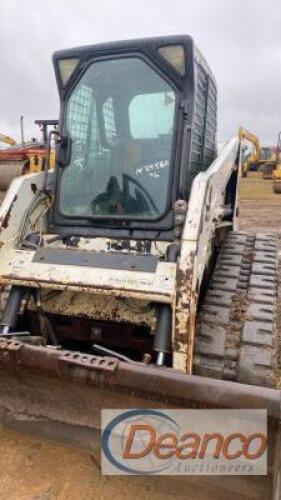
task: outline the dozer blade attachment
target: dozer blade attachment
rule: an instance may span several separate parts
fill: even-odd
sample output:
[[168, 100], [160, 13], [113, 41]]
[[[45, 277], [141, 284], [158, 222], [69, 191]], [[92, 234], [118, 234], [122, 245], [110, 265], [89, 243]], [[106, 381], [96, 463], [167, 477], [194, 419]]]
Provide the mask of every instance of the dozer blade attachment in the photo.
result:
[[[124, 362], [117, 359], [30, 345], [17, 340], [1, 339], [0, 344], [0, 423], [11, 429], [53, 440], [82, 449], [91, 453], [99, 462], [100, 450], [101, 409], [106, 408], [212, 408], [266, 408], [269, 416], [269, 476], [243, 476], [225, 477], [223, 483], [224, 491], [229, 489], [229, 498], [279, 498], [280, 452], [280, 390], [252, 386], [186, 374], [171, 369]], [[213, 489], [217, 486], [222, 487], [219, 477], [199, 478]], [[235, 490], [241, 496], [231, 497]], [[186, 480], [192, 480], [189, 475]]]

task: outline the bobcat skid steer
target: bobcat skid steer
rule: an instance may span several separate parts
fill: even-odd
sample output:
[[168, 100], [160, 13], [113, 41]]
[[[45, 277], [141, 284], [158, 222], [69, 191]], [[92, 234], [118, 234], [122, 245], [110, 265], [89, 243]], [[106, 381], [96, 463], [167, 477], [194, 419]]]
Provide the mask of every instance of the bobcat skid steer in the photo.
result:
[[56, 52], [53, 58], [61, 105], [59, 131], [53, 131], [57, 141], [55, 170], [26, 175], [13, 181], [1, 206], [0, 259], [0, 282], [2, 286], [2, 309], [0, 349], [0, 420], [2, 424], [26, 432], [31, 432], [97, 452], [99, 446], [100, 408], [161, 407], [262, 408], [268, 409], [270, 446], [268, 477], [209, 479], [199, 478], [220, 488], [223, 493], [237, 489], [243, 498], [277, 498], [279, 493], [279, 449], [280, 391], [275, 388], [277, 349], [275, 318], [276, 300], [276, 242], [272, 236], [235, 232], [238, 203], [237, 193], [241, 167], [239, 138], [233, 138], [216, 153], [216, 87], [212, 72], [188, 35], [112, 43]]

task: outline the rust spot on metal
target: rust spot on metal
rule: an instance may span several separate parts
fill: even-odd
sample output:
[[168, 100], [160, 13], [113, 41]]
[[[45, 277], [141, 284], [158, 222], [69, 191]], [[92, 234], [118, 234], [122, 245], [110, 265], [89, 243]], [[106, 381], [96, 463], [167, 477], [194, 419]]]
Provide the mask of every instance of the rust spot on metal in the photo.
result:
[[3, 351], [18, 351], [23, 345], [23, 343], [19, 341], [13, 339], [11, 340], [5, 339], [1, 339], [0, 342], [0, 350]]
[[31, 183], [30, 188], [31, 186], [31, 190], [35, 195], [37, 191], [37, 185], [35, 183]]
[[[190, 252], [189, 261], [185, 264], [185, 268], [177, 267], [176, 286], [177, 293], [176, 300], [175, 323], [174, 352], [181, 354], [184, 360], [184, 367], [185, 371], [190, 371], [193, 346], [194, 330], [193, 324], [194, 322], [194, 315], [192, 314], [191, 307], [193, 303], [192, 281], [194, 264], [195, 252]], [[179, 366], [175, 366], [175, 368], [179, 368]]]
[[9, 208], [9, 209], [6, 214], [2, 219], [0, 222], [1, 222], [1, 226], [5, 229], [8, 227], [9, 223], [9, 221], [13, 207], [17, 199], [17, 195], [15, 195], [15, 196]]
[[77, 366], [81, 368], [86, 368], [90, 370], [97, 370], [113, 372], [117, 367], [119, 363], [119, 359], [108, 357], [100, 357], [79, 352], [65, 351], [59, 358], [59, 363], [72, 365]]
[[[53, 379], [64, 379], [67, 374], [73, 383], [85, 384], [84, 390], [89, 385], [88, 395], [95, 399], [95, 406], [98, 400], [100, 409], [102, 401], [98, 399], [102, 394], [103, 398], [102, 407], [106, 407], [108, 402], [112, 402], [119, 393], [122, 397], [124, 392], [134, 395], [143, 395], [147, 401], [163, 401], [166, 407], [170, 404], [177, 404], [182, 407], [191, 404], [209, 406], [213, 406], [215, 401], [216, 407], [231, 408], [267, 408], [269, 414], [280, 420], [280, 403], [281, 391], [263, 387], [243, 385], [236, 382], [225, 381], [185, 374], [175, 370], [167, 369], [158, 369], [152, 366], [123, 362], [118, 360], [118, 364], [113, 372], [92, 369], [87, 367], [69, 365], [69, 373], [60, 370], [60, 358], [68, 352], [41, 347], [22, 344], [22, 348], [18, 350], [19, 356], [19, 362], [16, 367], [16, 380], [17, 386], [22, 379], [31, 373], [36, 373], [36, 387], [43, 391], [49, 387], [52, 401], [56, 392], [56, 386]], [[7, 367], [1, 371], [1, 381], [4, 374], [8, 371]], [[38, 375], [49, 375], [51, 384], [48, 384], [48, 378]], [[11, 381], [15, 379], [9, 371], [8, 375]], [[102, 388], [105, 392], [96, 391], [95, 387]], [[70, 398], [72, 406], [74, 398]], [[135, 401], [131, 407], [136, 407]], [[84, 353], [78, 353], [81, 357]], [[22, 373], [22, 377], [17, 376]]]
[[20, 352], [23, 346], [23, 343], [17, 340], [11, 339], [2, 339], [4, 338], [0, 339], [0, 358], [1, 362], [9, 365], [14, 368], [20, 363]]

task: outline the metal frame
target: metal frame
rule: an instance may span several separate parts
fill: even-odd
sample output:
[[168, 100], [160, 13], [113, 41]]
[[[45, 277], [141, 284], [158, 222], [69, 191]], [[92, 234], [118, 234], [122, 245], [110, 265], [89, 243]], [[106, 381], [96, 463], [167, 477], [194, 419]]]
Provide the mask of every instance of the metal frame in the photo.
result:
[[[228, 185], [233, 175], [239, 180], [239, 139], [232, 139], [221, 151], [218, 157], [207, 171], [198, 175], [193, 182], [188, 209], [181, 237], [181, 249], [177, 263], [158, 260], [155, 272], [142, 272], [134, 270], [103, 269], [91, 267], [39, 262], [34, 261], [35, 250], [18, 249], [17, 242], [28, 207], [36, 197], [43, 174], [37, 174], [16, 179], [12, 184], [0, 209], [0, 240], [4, 244], [1, 251], [0, 272], [0, 284], [18, 284], [22, 286], [79, 292], [102, 296], [107, 301], [109, 297], [129, 297], [142, 301], [150, 301], [170, 304], [173, 311], [173, 367], [188, 373], [192, 371], [193, 348], [196, 320], [196, 312], [203, 278], [209, 267], [215, 244], [220, 232], [232, 229], [235, 225], [236, 205], [232, 207], [232, 214], [229, 221], [225, 219], [225, 194], [228, 190]], [[94, 239], [89, 248], [82, 238], [77, 250], [90, 249], [97, 252], [103, 248], [110, 254], [112, 250], [106, 250], [106, 245], [113, 240]], [[48, 173], [48, 181], [50, 186], [53, 174]], [[163, 251], [161, 242], [157, 255]]]

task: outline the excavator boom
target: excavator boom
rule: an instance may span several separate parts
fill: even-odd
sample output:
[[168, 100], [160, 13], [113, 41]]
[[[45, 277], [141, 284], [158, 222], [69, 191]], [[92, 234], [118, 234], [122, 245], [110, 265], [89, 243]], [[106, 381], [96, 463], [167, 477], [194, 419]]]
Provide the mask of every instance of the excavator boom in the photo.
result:
[[245, 140], [246, 140], [253, 144], [255, 151], [254, 161], [259, 161], [260, 157], [261, 149], [260, 142], [257, 136], [252, 133], [241, 127], [240, 126], [238, 134], [240, 141]]
[[12, 138], [8, 136], [4, 135], [0, 133], [0, 142], [7, 144], [11, 146], [15, 146], [17, 144], [15, 140]]

